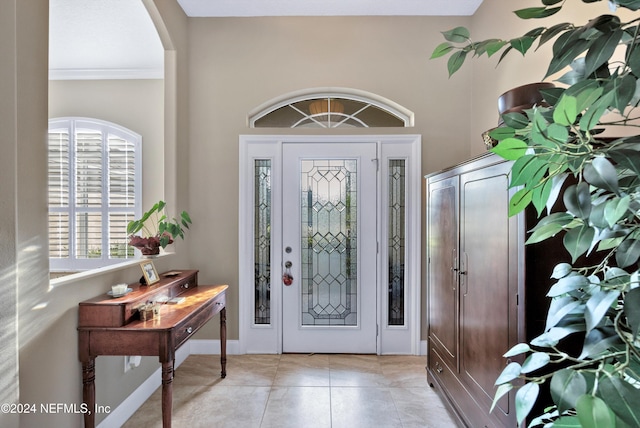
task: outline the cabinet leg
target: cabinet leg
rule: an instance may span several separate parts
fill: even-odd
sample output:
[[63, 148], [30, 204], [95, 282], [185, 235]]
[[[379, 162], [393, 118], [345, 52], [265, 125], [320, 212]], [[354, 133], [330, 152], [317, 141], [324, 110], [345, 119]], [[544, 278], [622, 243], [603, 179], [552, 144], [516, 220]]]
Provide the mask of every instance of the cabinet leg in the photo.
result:
[[162, 362], [162, 414], [163, 428], [171, 428], [172, 406], [172, 396], [174, 365], [174, 361], [171, 360], [166, 362]]
[[85, 428], [94, 428], [95, 424], [95, 416], [94, 412], [95, 408], [95, 358], [91, 358], [87, 361], [83, 361], [82, 364], [83, 397], [83, 401], [87, 406], [87, 411], [84, 415], [84, 424]]
[[224, 378], [226, 377], [226, 363], [227, 359], [226, 352], [226, 307], [220, 311], [220, 333], [221, 355], [221, 377]]

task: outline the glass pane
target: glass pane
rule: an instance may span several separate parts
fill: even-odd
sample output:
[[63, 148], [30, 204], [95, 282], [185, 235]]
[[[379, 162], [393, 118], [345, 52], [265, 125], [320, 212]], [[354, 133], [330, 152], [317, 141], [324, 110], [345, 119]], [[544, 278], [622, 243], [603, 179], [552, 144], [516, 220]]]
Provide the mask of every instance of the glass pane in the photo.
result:
[[254, 250], [255, 275], [254, 279], [255, 293], [254, 305], [255, 309], [255, 324], [270, 324], [270, 275], [271, 225], [271, 160], [256, 160], [254, 174]]
[[393, 113], [366, 101], [341, 97], [328, 97], [324, 98], [311, 98], [294, 101], [266, 113], [256, 119], [253, 126], [257, 128], [267, 127], [284, 128], [293, 128], [302, 127], [306, 128], [363, 127], [406, 127], [405, 121]]
[[114, 207], [134, 207], [135, 203], [135, 144], [131, 142], [109, 134], [108, 141], [108, 154], [109, 206]]
[[76, 257], [80, 259], [89, 258], [102, 258], [102, 251], [101, 247], [102, 243], [102, 217], [101, 213], [76, 213]]
[[404, 325], [404, 309], [405, 285], [404, 281], [405, 261], [405, 160], [389, 160], [389, 200], [388, 215], [389, 219], [388, 250], [388, 264], [389, 268], [388, 279], [388, 325]]
[[303, 325], [333, 325], [352, 326], [357, 325], [357, 161], [350, 159], [343, 160], [301, 160], [301, 187], [302, 191], [301, 206], [301, 241], [302, 284], [301, 289]]
[[69, 158], [70, 136], [66, 129], [62, 130], [49, 130], [48, 143], [48, 195], [50, 207], [69, 207]]
[[76, 205], [80, 207], [99, 207], [102, 203], [102, 135], [100, 131], [84, 130], [78, 130], [76, 133]]
[[69, 217], [67, 213], [49, 213], [49, 254], [51, 258], [69, 258]]
[[135, 219], [135, 215], [132, 213], [109, 213], [109, 259], [127, 259], [134, 258], [134, 247], [128, 245], [129, 240], [126, 231], [128, 222]]

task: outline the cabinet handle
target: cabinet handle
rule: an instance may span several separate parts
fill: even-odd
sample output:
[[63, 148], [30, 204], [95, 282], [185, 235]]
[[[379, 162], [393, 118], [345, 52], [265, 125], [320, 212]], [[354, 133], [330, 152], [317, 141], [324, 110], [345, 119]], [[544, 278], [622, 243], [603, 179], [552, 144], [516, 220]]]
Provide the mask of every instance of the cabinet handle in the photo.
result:
[[219, 305], [223, 305], [223, 303], [221, 302], [216, 302], [216, 305], [221, 306]]
[[191, 334], [193, 330], [192, 327], [188, 327], [186, 330], [187, 333], [190, 334]]
[[437, 366], [439, 367], [436, 368], [436, 370], [438, 373], [442, 373], [443, 371], [442, 367]]
[[187, 289], [189, 288], [189, 285], [190, 284], [186, 283], [182, 285], [182, 288]]

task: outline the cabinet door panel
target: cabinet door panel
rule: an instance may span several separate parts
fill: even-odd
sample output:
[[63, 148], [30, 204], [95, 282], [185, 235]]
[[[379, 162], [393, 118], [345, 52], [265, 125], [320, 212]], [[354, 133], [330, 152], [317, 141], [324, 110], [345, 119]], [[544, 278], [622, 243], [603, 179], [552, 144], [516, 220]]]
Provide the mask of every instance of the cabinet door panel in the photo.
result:
[[[476, 399], [490, 406], [495, 390], [494, 382], [505, 366], [505, 360], [502, 356], [512, 345], [513, 331], [517, 332], [517, 314], [514, 297], [517, 292], [517, 280], [513, 279], [512, 273], [517, 271], [518, 251], [513, 238], [517, 236], [517, 221], [508, 217], [509, 192], [508, 188], [510, 163], [504, 163], [461, 176], [461, 221], [460, 330], [460, 375]], [[494, 413], [513, 414], [509, 399], [505, 397], [500, 402]]]
[[443, 358], [447, 359], [453, 369], [457, 371], [458, 309], [458, 295], [456, 274], [457, 264], [458, 229], [458, 176], [452, 178], [430, 183], [428, 189], [429, 205], [427, 233], [429, 262], [428, 271], [429, 295], [429, 313], [430, 339], [436, 342], [444, 353]]

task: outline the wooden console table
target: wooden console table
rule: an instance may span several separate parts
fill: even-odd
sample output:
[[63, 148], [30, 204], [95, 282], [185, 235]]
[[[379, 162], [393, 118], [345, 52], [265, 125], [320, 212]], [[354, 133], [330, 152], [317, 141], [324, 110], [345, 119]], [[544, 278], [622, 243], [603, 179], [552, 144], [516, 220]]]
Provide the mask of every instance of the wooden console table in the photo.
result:
[[[126, 355], [158, 356], [162, 367], [162, 415], [164, 428], [171, 428], [172, 396], [172, 386], [174, 367], [175, 351], [216, 314], [220, 312], [221, 376], [226, 377], [226, 293], [227, 285], [197, 285], [197, 270], [171, 271], [172, 275], [162, 274], [160, 282], [149, 286], [137, 284], [128, 285], [133, 290], [123, 297], [113, 298], [106, 294], [80, 303], [78, 324], [79, 358], [82, 364], [83, 392], [83, 401], [89, 410], [84, 416], [85, 427], [91, 428], [95, 427], [95, 357], [102, 355]], [[184, 297], [184, 301], [177, 304], [161, 304], [160, 316], [146, 321], [141, 320], [137, 308], [149, 301], [163, 301], [177, 296]]]

